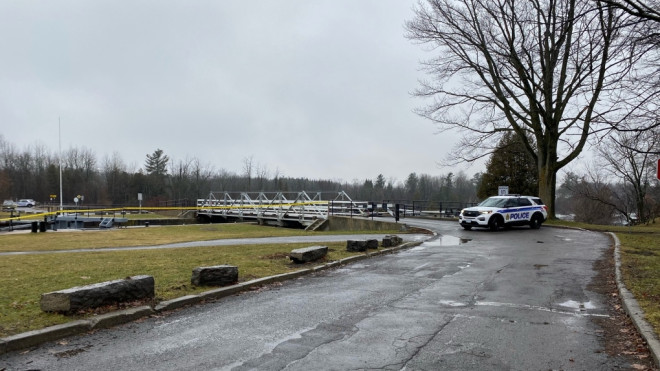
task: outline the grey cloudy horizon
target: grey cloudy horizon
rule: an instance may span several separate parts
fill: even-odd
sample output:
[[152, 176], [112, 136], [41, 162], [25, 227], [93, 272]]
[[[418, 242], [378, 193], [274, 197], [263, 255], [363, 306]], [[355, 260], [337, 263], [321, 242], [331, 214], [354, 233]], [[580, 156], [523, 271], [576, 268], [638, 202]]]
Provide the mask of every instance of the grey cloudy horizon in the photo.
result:
[[58, 148], [58, 118], [61, 122], [61, 149], [86, 147], [94, 151], [100, 164], [104, 157], [117, 153], [128, 165], [141, 168], [147, 155], [159, 148], [174, 161], [195, 158], [214, 169], [241, 173], [245, 159], [280, 176], [349, 181], [375, 178], [379, 174], [402, 181], [410, 173], [438, 175], [465, 169], [468, 174], [484, 170], [477, 165], [463, 168], [442, 168], [437, 165], [458, 141], [458, 135], [434, 135], [437, 130], [432, 123], [414, 114], [413, 109], [428, 103], [411, 95], [424, 75], [419, 62], [433, 55], [404, 37], [404, 22], [412, 17], [414, 1], [388, 0], [261, 1], [147, 1], [127, 2], [105, 1], [21, 1], [0, 3], [0, 68], [0, 112], [5, 140], [21, 149], [40, 144], [55, 152]]

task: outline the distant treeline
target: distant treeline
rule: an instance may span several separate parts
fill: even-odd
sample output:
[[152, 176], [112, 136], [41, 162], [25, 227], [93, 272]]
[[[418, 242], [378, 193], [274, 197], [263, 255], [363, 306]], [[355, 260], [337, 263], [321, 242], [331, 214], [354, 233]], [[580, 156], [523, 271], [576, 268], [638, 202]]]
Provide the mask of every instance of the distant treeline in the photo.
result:
[[[142, 206], [191, 205], [199, 198], [206, 198], [211, 191], [281, 192], [346, 192], [353, 200], [368, 201], [399, 200], [417, 200], [477, 202], [476, 191], [482, 174], [469, 178], [463, 172], [435, 175], [411, 173], [402, 181], [392, 177], [387, 178], [382, 174], [374, 174], [374, 178], [346, 181], [289, 177], [255, 163], [251, 156], [244, 159], [242, 172], [233, 172], [203, 164], [198, 158], [171, 159], [159, 149], [148, 155], [142, 165], [128, 165], [117, 152], [100, 160], [92, 150], [82, 147], [62, 151], [61, 166], [62, 195], [64, 204], [73, 204], [74, 198], [80, 196], [84, 205], [133, 206], [138, 204], [137, 194], [142, 193]], [[0, 199], [32, 198], [41, 203], [60, 204], [60, 157], [44, 146], [34, 145], [24, 150], [19, 150], [0, 135]]]

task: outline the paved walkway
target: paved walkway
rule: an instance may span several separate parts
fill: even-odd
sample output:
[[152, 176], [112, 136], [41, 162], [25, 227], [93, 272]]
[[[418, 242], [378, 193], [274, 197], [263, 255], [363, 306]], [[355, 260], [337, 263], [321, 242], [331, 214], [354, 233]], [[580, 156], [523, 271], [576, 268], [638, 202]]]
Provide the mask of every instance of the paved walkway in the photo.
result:
[[[224, 239], [175, 243], [149, 246], [129, 246], [123, 247], [101, 248], [71, 249], [63, 250], [31, 251], [1, 252], [0, 256], [49, 254], [64, 253], [120, 251], [133, 250], [144, 250], [197, 247], [212, 246], [248, 245], [259, 244], [273, 244], [296, 243], [322, 243], [346, 241], [350, 239], [354, 240], [369, 239], [381, 239], [387, 234], [369, 234], [345, 235], [298, 236], [276, 237]], [[419, 234], [402, 234], [398, 236], [403, 238], [404, 242], [415, 241], [422, 241], [429, 238], [429, 235]]]

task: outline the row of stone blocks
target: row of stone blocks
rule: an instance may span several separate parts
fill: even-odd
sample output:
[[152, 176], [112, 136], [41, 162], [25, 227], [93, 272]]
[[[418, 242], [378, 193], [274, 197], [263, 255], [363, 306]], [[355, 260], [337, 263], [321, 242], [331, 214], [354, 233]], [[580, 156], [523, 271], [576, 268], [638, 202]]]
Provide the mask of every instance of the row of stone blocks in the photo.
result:
[[[73, 288], [42, 294], [40, 304], [42, 310], [48, 312], [58, 312], [71, 313], [79, 310], [93, 308], [123, 302], [153, 298], [155, 294], [155, 282], [153, 276], [140, 275], [122, 279]], [[238, 267], [229, 265], [217, 265], [219, 266], [197, 267], [192, 271], [191, 284], [198, 286], [223, 286], [238, 283]], [[305, 248], [292, 250], [289, 256], [294, 263], [305, 263], [317, 260], [327, 256], [328, 246], [312, 246]], [[374, 239], [367, 240], [347, 240], [347, 251], [364, 251], [378, 248], [378, 240]], [[382, 247], [389, 247], [397, 245], [403, 241], [397, 236], [386, 236], [382, 242]]]
[[[347, 251], [356, 252], [363, 252], [369, 249], [377, 249], [379, 246], [378, 240], [374, 239], [369, 239], [365, 240], [347, 240]], [[398, 236], [394, 235], [388, 235], [383, 238], [381, 245], [383, 247], [390, 247], [398, 245], [402, 243], [402, 239]]]
[[[40, 304], [42, 311], [51, 312], [71, 313], [81, 310], [94, 308], [124, 302], [153, 298], [155, 294], [155, 281], [153, 276], [141, 275], [117, 280], [109, 281], [42, 294]], [[191, 284], [199, 286], [221, 286], [233, 284], [238, 282], [238, 267], [229, 265], [220, 265], [207, 267], [197, 267], [192, 271]]]
[[[294, 263], [306, 263], [320, 259], [326, 256], [328, 251], [328, 246], [312, 246], [310, 247], [292, 250], [289, 256]], [[378, 249], [379, 243], [377, 239], [369, 239], [365, 240], [348, 240], [346, 247], [347, 251], [354, 252], [363, 252], [369, 249]], [[381, 246], [384, 247], [390, 247], [398, 245], [402, 243], [402, 239], [398, 236], [394, 235], [388, 235], [383, 238]]]

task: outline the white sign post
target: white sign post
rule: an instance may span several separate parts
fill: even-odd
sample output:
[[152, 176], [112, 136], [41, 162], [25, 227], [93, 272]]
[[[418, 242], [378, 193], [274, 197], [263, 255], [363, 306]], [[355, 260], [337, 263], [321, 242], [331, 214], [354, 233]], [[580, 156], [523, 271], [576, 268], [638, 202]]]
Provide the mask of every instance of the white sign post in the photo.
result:
[[505, 196], [509, 194], [509, 187], [507, 186], [499, 186], [498, 189], [498, 195], [501, 196]]
[[139, 206], [139, 213], [141, 216], [141, 209], [142, 197], [142, 193], [138, 193], [138, 194], [137, 198], [138, 196]]

